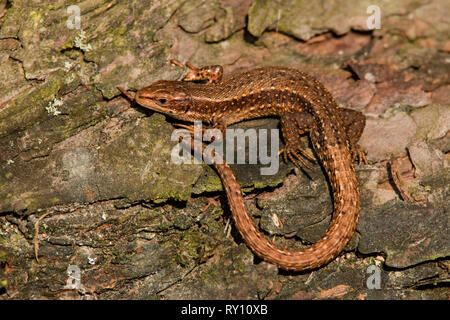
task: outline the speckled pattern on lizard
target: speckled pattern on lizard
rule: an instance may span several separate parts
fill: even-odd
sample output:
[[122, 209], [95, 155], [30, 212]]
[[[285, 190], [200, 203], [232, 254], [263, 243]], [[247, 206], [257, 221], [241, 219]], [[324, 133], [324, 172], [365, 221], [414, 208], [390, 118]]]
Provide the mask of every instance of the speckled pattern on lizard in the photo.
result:
[[[321, 83], [311, 76], [298, 70], [284, 67], [264, 67], [224, 76], [221, 65], [198, 68], [186, 63], [190, 71], [182, 81], [158, 81], [136, 93], [135, 101], [143, 107], [168, 115], [176, 119], [189, 122], [200, 121], [207, 123], [223, 131], [230, 125], [245, 120], [269, 116], [279, 116], [285, 146], [282, 152], [284, 157], [299, 165], [308, 165], [306, 159], [313, 160], [314, 156], [300, 146], [300, 137], [305, 134], [309, 135], [314, 151], [327, 174], [332, 190], [334, 205], [334, 213], [328, 229], [321, 239], [305, 249], [296, 251], [278, 248], [260, 232], [248, 212], [238, 183], [233, 172], [227, 163], [213, 163], [220, 176], [226, 191], [234, 222], [247, 245], [261, 258], [286, 270], [299, 271], [310, 270], [323, 266], [335, 258], [346, 246], [356, 230], [360, 209], [360, 196], [353, 161], [365, 161], [365, 155], [360, 149], [357, 143], [365, 126], [365, 118], [362, 113], [349, 109], [339, 108], [333, 97]], [[199, 83], [204, 79], [208, 83]]]

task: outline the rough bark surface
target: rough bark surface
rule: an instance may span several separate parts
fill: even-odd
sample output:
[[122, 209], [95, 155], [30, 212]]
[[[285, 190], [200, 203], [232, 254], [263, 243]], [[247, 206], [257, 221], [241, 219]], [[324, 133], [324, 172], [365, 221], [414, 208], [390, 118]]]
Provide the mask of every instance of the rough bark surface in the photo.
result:
[[[78, 29], [71, 1], [0, 0], [0, 299], [406, 299], [448, 299], [450, 240], [449, 226], [450, 170], [450, 78], [449, 2], [444, 0], [358, 1], [270, 1], [258, 0], [84, 1], [77, 4], [80, 14]], [[172, 127], [165, 117], [131, 105], [120, 94], [116, 86], [137, 90], [159, 79], [180, 79], [184, 71], [167, 63], [172, 58], [201, 65], [222, 64], [226, 72], [260, 66], [275, 65], [295, 67], [316, 76], [332, 93], [340, 105], [362, 111], [367, 115], [367, 125], [359, 145], [368, 152], [369, 165], [356, 166], [361, 192], [361, 215], [357, 232], [343, 255], [322, 269], [307, 273], [286, 273], [256, 258], [233, 228], [220, 181], [214, 171], [206, 165], [172, 163]], [[262, 230], [280, 246], [301, 247], [318, 240], [327, 228], [332, 210], [329, 186], [319, 165], [303, 172], [281, 162], [277, 175], [260, 176], [260, 165], [233, 165], [234, 170], [246, 193], [247, 205]], [[237, 125], [242, 128], [277, 128], [277, 119], [261, 119]], [[380, 7], [381, 29], [371, 30], [366, 23], [374, 13], [366, 11], [371, 4]], [[377, 265], [381, 278], [379, 290], [369, 286], [371, 265]]]

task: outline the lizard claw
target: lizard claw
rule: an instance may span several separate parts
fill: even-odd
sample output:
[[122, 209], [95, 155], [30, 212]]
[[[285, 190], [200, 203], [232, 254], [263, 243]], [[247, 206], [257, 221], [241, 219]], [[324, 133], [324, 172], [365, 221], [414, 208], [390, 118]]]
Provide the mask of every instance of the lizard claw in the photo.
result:
[[283, 154], [284, 161], [287, 163], [289, 159], [295, 166], [300, 167], [302, 165], [307, 168], [311, 170], [312, 168], [310, 164], [306, 162], [304, 158], [306, 158], [311, 161], [315, 163], [315, 159], [313, 155], [309, 152], [302, 148], [292, 145], [288, 144], [281, 150], [280, 150], [279, 154]]
[[367, 152], [363, 151], [359, 145], [354, 145], [351, 151], [352, 162], [357, 161], [359, 165], [360, 164], [362, 163], [367, 164], [368, 162], [366, 156]]

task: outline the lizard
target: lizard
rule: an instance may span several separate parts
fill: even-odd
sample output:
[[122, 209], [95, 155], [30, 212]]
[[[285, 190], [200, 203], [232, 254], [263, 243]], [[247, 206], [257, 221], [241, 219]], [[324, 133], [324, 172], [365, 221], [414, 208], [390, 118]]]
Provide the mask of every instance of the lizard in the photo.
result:
[[[278, 248], [266, 238], [258, 229], [247, 210], [240, 187], [231, 168], [226, 162], [217, 161], [213, 164], [222, 181], [235, 225], [245, 242], [255, 254], [264, 260], [288, 271], [304, 271], [316, 269], [325, 265], [338, 256], [346, 246], [355, 232], [360, 212], [360, 197], [358, 183], [353, 165], [354, 160], [366, 163], [365, 154], [357, 143], [365, 127], [365, 117], [361, 112], [339, 107], [329, 91], [315, 78], [297, 69], [284, 67], [262, 67], [223, 76], [223, 67], [218, 65], [197, 68], [186, 62], [189, 71], [182, 81], [159, 80], [149, 86], [138, 90], [132, 98], [125, 89], [118, 88], [125, 95], [143, 107], [161, 113], [178, 120], [189, 123], [201, 121], [223, 131], [230, 125], [245, 120], [270, 116], [279, 117], [282, 135], [285, 145], [282, 151], [284, 158], [290, 160], [297, 166], [307, 164], [304, 158], [314, 161], [314, 156], [299, 146], [301, 135], [309, 135], [312, 147], [327, 175], [331, 186], [334, 212], [328, 229], [320, 240], [302, 250], [291, 250]], [[171, 60], [175, 65], [183, 66], [179, 61]]]

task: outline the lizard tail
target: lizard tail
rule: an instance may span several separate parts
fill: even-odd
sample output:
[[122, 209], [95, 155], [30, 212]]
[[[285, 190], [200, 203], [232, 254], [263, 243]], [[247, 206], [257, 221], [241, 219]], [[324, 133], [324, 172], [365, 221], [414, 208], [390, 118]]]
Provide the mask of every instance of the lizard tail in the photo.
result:
[[293, 271], [304, 271], [318, 268], [326, 264], [336, 257], [345, 247], [355, 232], [358, 220], [360, 204], [358, 184], [348, 151], [335, 148], [326, 151], [322, 156], [332, 160], [322, 161], [329, 178], [333, 192], [334, 212], [329, 228], [321, 239], [312, 245], [300, 251], [285, 250], [277, 247], [268, 240], [258, 229], [247, 210], [240, 187], [230, 166], [224, 161], [220, 164], [215, 162], [214, 166], [222, 179], [235, 224], [245, 242], [259, 257], [268, 262], [275, 264], [282, 269]]

